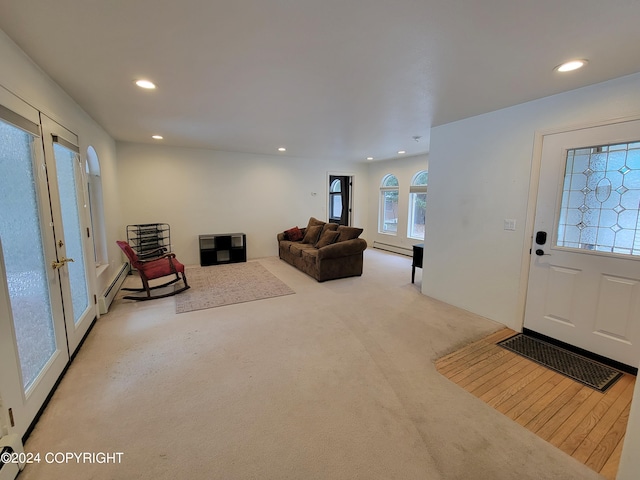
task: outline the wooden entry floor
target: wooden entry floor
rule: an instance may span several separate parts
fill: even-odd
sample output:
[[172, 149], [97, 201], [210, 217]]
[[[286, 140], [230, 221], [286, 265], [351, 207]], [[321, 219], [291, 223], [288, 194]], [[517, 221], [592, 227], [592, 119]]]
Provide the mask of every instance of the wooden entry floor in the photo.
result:
[[509, 329], [504, 329], [437, 360], [436, 368], [443, 375], [497, 410], [608, 479], [615, 479], [622, 449], [636, 377], [626, 373], [604, 394], [505, 349], [495, 344], [517, 333]]

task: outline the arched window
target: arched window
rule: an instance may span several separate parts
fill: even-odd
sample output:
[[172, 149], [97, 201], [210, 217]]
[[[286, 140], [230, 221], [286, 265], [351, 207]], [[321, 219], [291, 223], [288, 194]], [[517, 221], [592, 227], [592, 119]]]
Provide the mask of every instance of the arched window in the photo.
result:
[[428, 172], [424, 170], [415, 174], [410, 187], [410, 191], [408, 220], [408, 226], [407, 237], [415, 239], [424, 240], [425, 226], [425, 215], [427, 192]]
[[392, 234], [397, 235], [399, 183], [397, 177], [391, 174], [387, 174], [382, 180], [380, 189], [381, 195], [380, 199], [379, 222], [379, 233]]
[[94, 246], [96, 267], [100, 267], [108, 264], [104, 215], [104, 211], [102, 189], [99, 160], [96, 152], [94, 148], [89, 146], [87, 150], [87, 159], [86, 164], [87, 182], [91, 222], [91, 226], [93, 234], [93, 242]]
[[340, 219], [342, 215], [343, 207], [342, 202], [341, 183], [340, 179], [336, 178], [331, 182], [329, 191], [330, 199], [330, 212], [329, 216], [330, 220], [339, 223]]

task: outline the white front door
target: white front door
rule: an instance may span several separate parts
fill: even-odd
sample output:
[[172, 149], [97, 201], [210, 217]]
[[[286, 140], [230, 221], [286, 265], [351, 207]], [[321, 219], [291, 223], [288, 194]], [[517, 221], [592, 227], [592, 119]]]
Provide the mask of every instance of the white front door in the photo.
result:
[[628, 365], [638, 366], [640, 359], [640, 119], [546, 135], [543, 137], [539, 184], [524, 326], [528, 329]]

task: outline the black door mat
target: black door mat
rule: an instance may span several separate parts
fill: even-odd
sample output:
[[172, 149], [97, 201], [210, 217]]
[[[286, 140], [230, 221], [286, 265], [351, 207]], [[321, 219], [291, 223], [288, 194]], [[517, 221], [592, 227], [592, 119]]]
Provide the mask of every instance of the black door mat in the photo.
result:
[[598, 391], [604, 392], [622, 376], [621, 372], [612, 368], [556, 346], [523, 334], [518, 334], [496, 344], [500, 346], [566, 376]]

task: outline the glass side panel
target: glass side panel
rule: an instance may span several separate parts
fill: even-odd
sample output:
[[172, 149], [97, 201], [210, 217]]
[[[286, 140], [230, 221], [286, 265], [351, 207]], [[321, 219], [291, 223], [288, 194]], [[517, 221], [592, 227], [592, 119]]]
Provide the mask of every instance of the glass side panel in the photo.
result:
[[74, 322], [77, 323], [89, 305], [89, 292], [87, 286], [82, 240], [82, 231], [80, 217], [80, 205], [77, 196], [77, 191], [79, 168], [78, 155], [60, 144], [54, 143], [54, 153], [55, 157], [65, 242], [66, 256], [75, 260], [66, 264], [69, 271], [70, 284], [73, 307], [73, 314]]
[[331, 200], [331, 205], [330, 218], [340, 218], [342, 214], [342, 196], [339, 194], [335, 194], [330, 196]]
[[36, 185], [33, 168], [32, 150], [35, 137], [9, 124], [0, 121], [0, 203], [2, 207], [0, 218], [0, 234], [3, 244], [7, 275], [8, 286], [24, 390], [28, 389], [36, 379], [56, 350], [56, 345], [47, 275], [40, 226]]
[[640, 255], [640, 226], [639, 219], [640, 197], [640, 143], [636, 142], [569, 150], [567, 156], [563, 192], [557, 232], [557, 246], [619, 254]]

